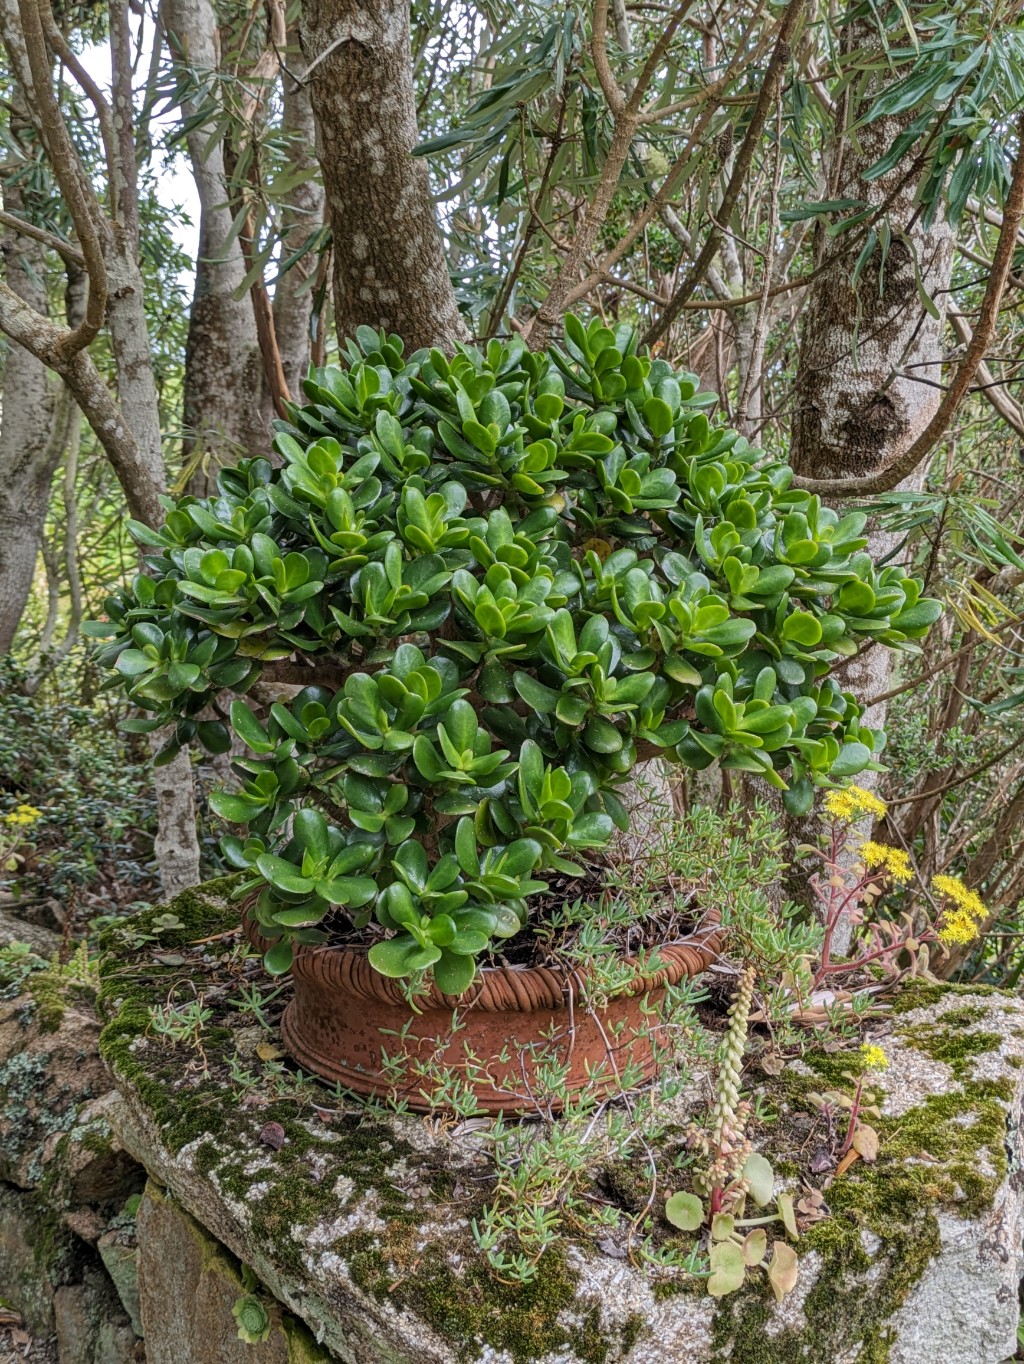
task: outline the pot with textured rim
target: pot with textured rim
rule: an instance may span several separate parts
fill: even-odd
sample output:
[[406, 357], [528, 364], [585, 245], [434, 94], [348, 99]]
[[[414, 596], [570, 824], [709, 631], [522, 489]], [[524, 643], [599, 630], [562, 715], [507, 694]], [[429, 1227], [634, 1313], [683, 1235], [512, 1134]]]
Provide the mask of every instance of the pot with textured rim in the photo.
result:
[[[596, 1085], [609, 1091], [630, 1062], [643, 1083], [652, 1077], [658, 1064], [655, 1050], [656, 1010], [669, 987], [703, 972], [718, 955], [722, 934], [717, 913], [708, 912], [690, 936], [657, 948], [657, 970], [635, 976], [623, 990], [592, 1009], [581, 1002], [583, 977], [555, 967], [486, 966], [464, 996], [446, 996], [432, 984], [411, 1006], [399, 982], [380, 974], [370, 965], [365, 947], [299, 947], [291, 971], [294, 993], [281, 1022], [282, 1039], [291, 1057], [306, 1069], [363, 1096], [403, 1100], [416, 1112], [446, 1107], [434, 1097], [441, 1073], [446, 1071], [472, 1090], [479, 1109], [511, 1115], [559, 1109], [566, 1096]], [[566, 1067], [557, 1102], [549, 1101], [542, 1073], [552, 1066]], [[249, 940], [261, 952], [269, 945], [246, 914], [244, 921]]]

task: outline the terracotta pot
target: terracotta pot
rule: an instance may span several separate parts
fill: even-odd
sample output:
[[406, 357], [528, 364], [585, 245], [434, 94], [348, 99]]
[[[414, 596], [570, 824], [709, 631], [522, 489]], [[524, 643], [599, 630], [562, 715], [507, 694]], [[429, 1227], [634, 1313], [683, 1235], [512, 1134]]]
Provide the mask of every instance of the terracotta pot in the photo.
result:
[[[718, 955], [721, 937], [718, 914], [708, 913], [699, 929], [685, 939], [657, 948], [661, 969], [647, 976], [637, 975], [623, 991], [593, 1010], [580, 1001], [582, 978], [554, 968], [485, 967], [470, 990], [460, 997], [445, 995], [432, 985], [412, 1009], [398, 982], [381, 975], [369, 963], [365, 949], [344, 947], [299, 948], [291, 971], [295, 991], [281, 1022], [282, 1039], [290, 1055], [304, 1068], [364, 1096], [402, 1098], [415, 1111], [437, 1110], [436, 1071], [446, 1067], [472, 1088], [479, 1109], [513, 1114], [535, 1112], [544, 1089], [540, 1071], [553, 1063], [568, 1066], [563, 1088], [570, 1094], [596, 1083], [610, 1089], [628, 1061], [638, 1066], [646, 1082], [657, 1067], [652, 1038], [653, 1011], [664, 998], [666, 987], [703, 972]], [[268, 945], [246, 915], [244, 922], [250, 941], [261, 952]], [[544, 1110], [558, 1111], [560, 1104], [544, 1101]], [[402, 1057], [399, 1071], [386, 1062]], [[455, 1010], [460, 1027], [452, 1031]]]

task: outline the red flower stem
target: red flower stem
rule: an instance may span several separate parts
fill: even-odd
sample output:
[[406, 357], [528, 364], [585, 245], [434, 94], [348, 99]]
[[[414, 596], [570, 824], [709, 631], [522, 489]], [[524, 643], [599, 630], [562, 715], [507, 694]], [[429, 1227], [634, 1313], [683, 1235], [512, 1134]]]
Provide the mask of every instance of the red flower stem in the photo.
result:
[[859, 1114], [863, 1085], [863, 1076], [858, 1080], [845, 1139], [838, 1153], [839, 1160], [851, 1149]]
[[[846, 961], [829, 965], [821, 965], [815, 977], [815, 985], [826, 974], [845, 972], [851, 972], [878, 958], [904, 950], [906, 946], [906, 940], [895, 943], [891, 943], [853, 962]], [[937, 936], [933, 931], [929, 931], [924, 934], [915, 936], [915, 940], [923, 944], [929, 944], [937, 940]]]

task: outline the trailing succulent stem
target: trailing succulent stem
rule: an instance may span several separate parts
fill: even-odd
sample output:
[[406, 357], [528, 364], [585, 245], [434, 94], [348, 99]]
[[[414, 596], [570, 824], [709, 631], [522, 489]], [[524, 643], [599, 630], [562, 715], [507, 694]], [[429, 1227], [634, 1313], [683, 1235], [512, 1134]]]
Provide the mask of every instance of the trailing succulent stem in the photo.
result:
[[[668, 1198], [665, 1208], [666, 1219], [684, 1232], [708, 1226], [710, 1242], [709, 1294], [719, 1298], [743, 1286], [747, 1270], [763, 1265], [768, 1247], [765, 1224], [781, 1220], [790, 1236], [798, 1236], [791, 1194], [781, 1193], [775, 1199], [778, 1213], [749, 1218], [744, 1215], [748, 1195], [760, 1209], [772, 1202], [775, 1175], [767, 1159], [753, 1150], [746, 1131], [751, 1111], [749, 1103], [740, 1097], [740, 1084], [755, 978], [753, 968], [744, 969], [730, 1009], [730, 1023], [720, 1048], [716, 1096], [707, 1127], [692, 1126], [688, 1143], [702, 1154], [707, 1163], [692, 1177], [696, 1193], [678, 1192]], [[796, 1284], [798, 1270], [796, 1253], [783, 1240], [776, 1240], [765, 1272], [778, 1300]]]

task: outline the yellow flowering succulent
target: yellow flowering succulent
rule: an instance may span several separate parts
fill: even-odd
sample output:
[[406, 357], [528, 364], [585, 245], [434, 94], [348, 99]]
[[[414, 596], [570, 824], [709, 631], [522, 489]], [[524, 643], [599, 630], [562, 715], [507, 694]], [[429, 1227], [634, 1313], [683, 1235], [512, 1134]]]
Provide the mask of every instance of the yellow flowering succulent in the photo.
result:
[[840, 790], [830, 791], [825, 798], [824, 804], [827, 812], [837, 819], [851, 822], [869, 815], [879, 819], [886, 814], [887, 805], [880, 797], [855, 784]]
[[988, 917], [988, 910], [976, 892], [966, 887], [961, 878], [939, 874], [933, 877], [931, 884], [932, 890], [947, 902], [943, 907], [941, 925], [938, 930], [939, 939], [948, 945], [966, 945], [980, 936], [982, 924]]
[[882, 1048], [876, 1045], [863, 1044], [860, 1050], [861, 1060], [866, 1071], [882, 1071], [888, 1068], [889, 1062], [886, 1054]]
[[872, 841], [866, 841], [859, 849], [860, 858], [868, 870], [884, 870], [894, 881], [904, 884], [910, 882], [913, 876], [913, 869], [908, 855], [904, 850]]
[[15, 809], [2, 817], [2, 822], [10, 828], [21, 828], [33, 826], [42, 816], [42, 811], [27, 803], [21, 803]]

